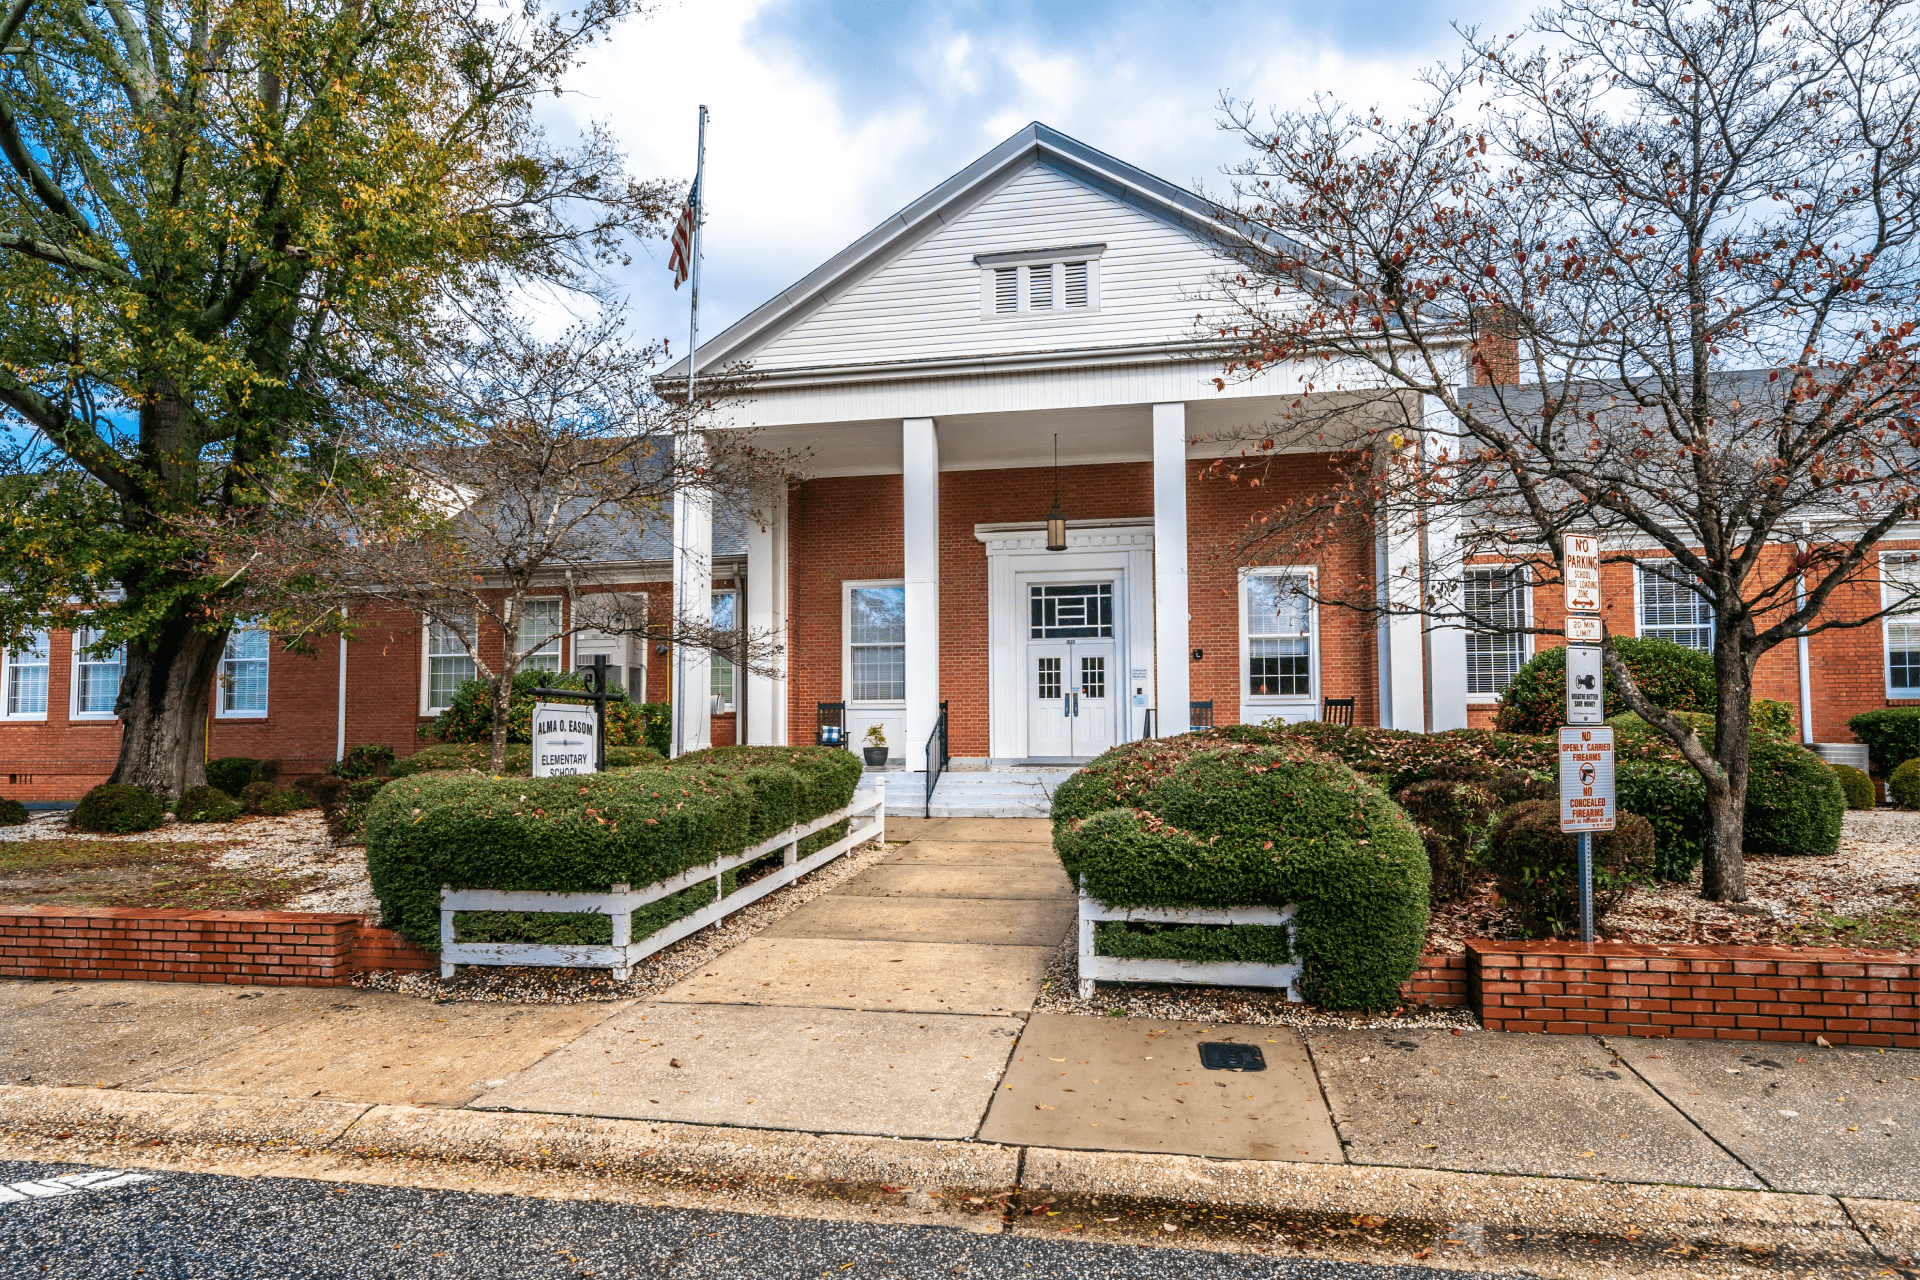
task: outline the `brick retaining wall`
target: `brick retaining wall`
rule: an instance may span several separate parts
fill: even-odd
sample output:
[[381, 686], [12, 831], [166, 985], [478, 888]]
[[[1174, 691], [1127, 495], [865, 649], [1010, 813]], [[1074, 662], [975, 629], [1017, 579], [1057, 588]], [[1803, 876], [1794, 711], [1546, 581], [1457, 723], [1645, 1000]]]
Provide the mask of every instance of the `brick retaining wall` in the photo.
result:
[[1455, 1007], [1470, 1004], [1471, 996], [1467, 952], [1431, 953], [1422, 956], [1414, 973], [1401, 987], [1402, 997], [1406, 1004], [1414, 1006]]
[[1830, 1043], [1920, 1049], [1920, 955], [1833, 948], [1784, 948], [1552, 942], [1497, 942], [1476, 940], [1467, 943], [1472, 1000], [1488, 1030], [1807, 1042], [1820, 1035]]
[[369, 969], [430, 970], [438, 967], [436, 957], [356, 914], [264, 911], [203, 911], [118, 908], [0, 907], [0, 976], [62, 980], [135, 980], [268, 985], [337, 986], [350, 984], [353, 973]]

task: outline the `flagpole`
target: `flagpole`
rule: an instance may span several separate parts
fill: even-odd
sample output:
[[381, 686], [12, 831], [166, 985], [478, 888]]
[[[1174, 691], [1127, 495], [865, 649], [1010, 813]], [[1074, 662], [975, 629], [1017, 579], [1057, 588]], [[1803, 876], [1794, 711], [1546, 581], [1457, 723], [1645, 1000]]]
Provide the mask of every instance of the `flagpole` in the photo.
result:
[[[702, 103], [699, 107], [696, 176], [689, 200], [693, 222], [688, 244], [688, 272], [691, 285], [687, 391], [688, 430], [680, 442], [683, 450], [690, 445], [694, 407], [698, 325], [699, 253], [702, 191], [704, 172], [705, 131], [709, 109]], [[671, 755], [676, 758], [685, 752], [685, 729], [692, 708], [686, 700], [686, 664], [680, 652], [682, 645], [676, 641], [673, 662], [671, 699], [673, 732]], [[686, 617], [690, 557], [688, 547], [678, 547], [678, 570], [674, 587], [675, 613]], [[683, 506], [690, 498], [682, 485], [675, 495], [676, 507]], [[676, 535], [685, 522], [676, 520]]]

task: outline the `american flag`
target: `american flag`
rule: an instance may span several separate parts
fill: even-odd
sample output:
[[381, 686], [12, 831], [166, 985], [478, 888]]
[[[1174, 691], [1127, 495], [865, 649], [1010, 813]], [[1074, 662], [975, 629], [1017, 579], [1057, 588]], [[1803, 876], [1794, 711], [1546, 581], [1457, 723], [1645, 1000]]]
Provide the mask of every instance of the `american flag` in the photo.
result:
[[669, 267], [674, 276], [674, 286], [676, 290], [688, 279], [692, 260], [692, 247], [698, 202], [698, 183], [691, 188], [671, 238], [672, 248]]

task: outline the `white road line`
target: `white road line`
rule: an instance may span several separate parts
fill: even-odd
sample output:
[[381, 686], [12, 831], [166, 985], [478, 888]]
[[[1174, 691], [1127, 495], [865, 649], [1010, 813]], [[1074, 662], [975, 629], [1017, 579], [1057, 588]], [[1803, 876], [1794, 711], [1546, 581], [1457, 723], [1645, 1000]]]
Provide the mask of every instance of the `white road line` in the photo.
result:
[[152, 1176], [109, 1169], [68, 1175], [52, 1178], [0, 1185], [0, 1204], [75, 1194], [87, 1190], [103, 1189], [153, 1180]]

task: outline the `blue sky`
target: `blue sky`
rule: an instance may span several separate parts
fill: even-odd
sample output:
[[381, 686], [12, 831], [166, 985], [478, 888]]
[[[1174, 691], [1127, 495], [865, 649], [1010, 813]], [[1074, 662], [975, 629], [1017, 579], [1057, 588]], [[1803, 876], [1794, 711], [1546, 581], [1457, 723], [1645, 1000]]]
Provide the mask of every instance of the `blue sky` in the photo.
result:
[[[557, 133], [590, 116], [610, 123], [637, 173], [691, 177], [697, 104], [711, 108], [701, 331], [709, 337], [1013, 132], [1036, 119], [1175, 182], [1220, 190], [1220, 167], [1238, 159], [1239, 144], [1218, 129], [1221, 93], [1280, 106], [1305, 105], [1316, 91], [1397, 111], [1418, 97], [1415, 73], [1458, 50], [1455, 19], [1511, 31], [1528, 9], [1513, 3], [1235, 2], [893, 4], [870, 0], [664, 0], [650, 16], [620, 27], [577, 74], [552, 119]], [[676, 358], [686, 343], [686, 290], [672, 291], [663, 244], [641, 253], [623, 280], [633, 337], [670, 336]]]

